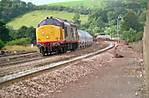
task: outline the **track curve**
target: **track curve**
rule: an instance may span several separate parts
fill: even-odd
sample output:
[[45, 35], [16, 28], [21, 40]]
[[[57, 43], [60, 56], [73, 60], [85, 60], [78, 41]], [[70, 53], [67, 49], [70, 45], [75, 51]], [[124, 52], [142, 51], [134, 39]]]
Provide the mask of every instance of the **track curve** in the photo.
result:
[[52, 69], [50, 68], [58, 67], [58, 66], [73, 62], [79, 60], [84, 59], [82, 58], [87, 58], [91, 56], [93, 56], [100, 53], [104, 52], [114, 47], [114, 44], [113, 43], [109, 43], [109, 45], [105, 48], [92, 53], [87, 54], [80, 56], [67, 60], [54, 63], [49, 64], [44, 66], [39, 67], [24, 71], [17, 73], [16, 73], [2, 77], [0, 79], [0, 84], [2, 84], [6, 82], [10, 81], [23, 77], [36, 73], [41, 72], [45, 70]]

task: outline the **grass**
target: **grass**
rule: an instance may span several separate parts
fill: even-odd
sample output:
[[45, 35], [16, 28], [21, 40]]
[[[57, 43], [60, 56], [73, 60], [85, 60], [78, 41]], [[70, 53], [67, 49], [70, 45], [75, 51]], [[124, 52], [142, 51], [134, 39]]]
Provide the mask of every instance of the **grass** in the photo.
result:
[[[48, 16], [50, 17], [51, 16], [59, 18], [66, 19], [72, 21], [72, 19], [74, 15], [74, 13], [70, 13], [61, 11], [55, 11], [43, 10], [40, 10], [36, 11], [30, 12], [26, 14], [16, 18], [8, 23], [7, 25], [10, 27], [12, 27], [14, 29], [18, 29], [22, 26], [24, 26], [31, 27], [29, 26], [37, 27], [38, 23], [39, 23]], [[85, 23], [87, 21], [88, 17], [89, 16], [81, 15], [81, 19], [82, 23]]]
[[8, 46], [9, 45], [5, 46], [2, 50], [10, 51], [11, 52], [20, 51], [21, 53], [21, 51], [25, 52], [29, 52], [38, 51], [38, 50], [37, 46], [32, 47], [28, 45], [29, 46], [22, 46], [18, 45]]
[[103, 4], [103, 0], [77, 0], [73, 1], [69, 1], [65, 2], [55, 3], [49, 4], [49, 6], [58, 6], [71, 7], [75, 7], [84, 6], [86, 8], [101, 8]]

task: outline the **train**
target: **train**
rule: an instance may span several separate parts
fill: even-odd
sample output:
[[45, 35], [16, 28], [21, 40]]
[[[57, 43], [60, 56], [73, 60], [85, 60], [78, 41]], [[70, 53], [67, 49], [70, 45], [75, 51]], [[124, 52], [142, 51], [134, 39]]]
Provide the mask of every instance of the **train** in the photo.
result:
[[36, 29], [36, 37], [37, 45], [39, 49], [40, 52], [43, 56], [52, 54], [53, 53], [64, 53], [68, 51], [73, 51], [79, 48], [83, 48], [89, 46], [91, 46], [93, 43], [93, 37], [87, 32], [82, 30], [78, 30], [77, 26], [73, 23], [69, 21], [57, 18], [49, 17], [48, 17], [39, 23], [37, 28]]

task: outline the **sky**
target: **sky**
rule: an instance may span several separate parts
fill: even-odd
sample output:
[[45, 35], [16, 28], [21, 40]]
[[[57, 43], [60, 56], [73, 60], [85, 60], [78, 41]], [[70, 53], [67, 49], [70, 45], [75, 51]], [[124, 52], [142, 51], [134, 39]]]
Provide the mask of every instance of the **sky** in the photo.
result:
[[28, 2], [32, 2], [33, 4], [40, 5], [46, 4], [59, 2], [70, 1], [76, 1], [74, 0], [20, 0], [23, 1]]

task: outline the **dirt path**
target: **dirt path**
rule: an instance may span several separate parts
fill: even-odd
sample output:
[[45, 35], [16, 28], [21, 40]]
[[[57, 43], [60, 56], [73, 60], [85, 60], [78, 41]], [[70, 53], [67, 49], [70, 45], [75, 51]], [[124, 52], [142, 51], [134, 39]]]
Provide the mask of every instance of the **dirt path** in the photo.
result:
[[[74, 83], [72, 83], [66, 86], [62, 91], [63, 92], [57, 93], [55, 94], [54, 98], [144, 98], [142, 94], [142, 79], [140, 78], [144, 78], [142, 76], [142, 69], [141, 71], [142, 66], [140, 66], [140, 62], [136, 54], [127, 54], [131, 52], [129, 51], [125, 51], [125, 56], [122, 52], [124, 52], [124, 51], [120, 51], [118, 52], [124, 55], [124, 58], [114, 58], [114, 59], [107, 63], [105, 63], [106, 67], [105, 65], [102, 69], [97, 72]], [[126, 56], [128, 57], [125, 57]], [[135, 56], [137, 57], [134, 57]]]
[[[142, 98], [141, 96], [136, 93], [138, 93], [137, 90], [141, 85], [140, 81], [136, 78], [134, 74], [128, 75], [128, 74], [129, 62], [131, 62], [134, 60], [132, 59], [115, 59], [109, 66], [103, 69], [103, 70], [96, 74], [94, 74], [89, 77], [87, 77], [81, 81], [75, 82], [77, 83], [72, 83], [66, 87], [64, 88], [63, 92], [55, 96], [57, 98]], [[132, 70], [133, 72], [133, 68], [129, 70]]]

